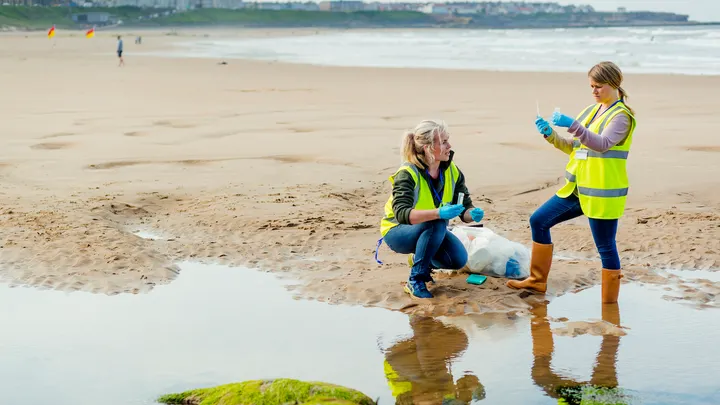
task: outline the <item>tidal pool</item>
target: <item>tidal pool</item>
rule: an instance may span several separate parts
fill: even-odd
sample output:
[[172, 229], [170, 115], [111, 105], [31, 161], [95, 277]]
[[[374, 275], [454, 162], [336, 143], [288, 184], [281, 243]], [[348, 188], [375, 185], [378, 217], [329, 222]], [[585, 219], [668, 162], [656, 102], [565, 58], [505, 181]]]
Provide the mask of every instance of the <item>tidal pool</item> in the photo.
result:
[[148, 294], [107, 296], [81, 292], [68, 293], [0, 285], [0, 404], [149, 405], [161, 394], [246, 380], [283, 377], [336, 383], [359, 390], [385, 404], [439, 404], [444, 403], [513, 404], [558, 404], [558, 397], [580, 392], [594, 394], [593, 388], [580, 389], [585, 384], [613, 388], [603, 392], [605, 403], [654, 404], [720, 404], [720, 330], [720, 309], [701, 309], [663, 299], [666, 290], [635, 285], [623, 285], [620, 305], [601, 307], [599, 287], [563, 296], [535, 308], [531, 318], [494, 314], [435, 319], [407, 315], [382, 309], [331, 305], [294, 299], [274, 275], [250, 269], [180, 262], [181, 274], [170, 284], [157, 287]]

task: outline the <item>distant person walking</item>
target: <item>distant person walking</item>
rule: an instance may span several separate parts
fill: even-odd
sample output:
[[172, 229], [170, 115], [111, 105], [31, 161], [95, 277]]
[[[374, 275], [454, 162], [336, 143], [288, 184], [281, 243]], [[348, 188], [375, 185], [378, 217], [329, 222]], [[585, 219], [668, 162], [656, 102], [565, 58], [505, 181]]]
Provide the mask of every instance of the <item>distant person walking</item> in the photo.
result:
[[122, 54], [123, 54], [123, 41], [121, 35], [116, 38], [118, 39], [117, 46], [117, 53], [119, 60], [119, 65], [117, 66], [124, 66], [124, 62]]
[[509, 287], [518, 289], [523, 288], [545, 293], [552, 260], [553, 249], [550, 230], [555, 225], [583, 215], [588, 216], [590, 228], [602, 263], [602, 304], [615, 303], [618, 299], [621, 275], [620, 259], [616, 245], [616, 235], [619, 219], [624, 213], [629, 184], [626, 166], [636, 124], [633, 110], [624, 103], [628, 95], [621, 86], [623, 78], [620, 68], [611, 62], [602, 62], [589, 69], [588, 76], [595, 103], [587, 107], [574, 119], [557, 111], [552, 115], [552, 123], [557, 126], [567, 128], [573, 138], [566, 138], [556, 133], [542, 117], [537, 117], [535, 123], [538, 131], [556, 148], [570, 156], [565, 171], [565, 184], [554, 196], [532, 214], [530, 221], [533, 242], [529, 277], [522, 281], [511, 280], [506, 283]]

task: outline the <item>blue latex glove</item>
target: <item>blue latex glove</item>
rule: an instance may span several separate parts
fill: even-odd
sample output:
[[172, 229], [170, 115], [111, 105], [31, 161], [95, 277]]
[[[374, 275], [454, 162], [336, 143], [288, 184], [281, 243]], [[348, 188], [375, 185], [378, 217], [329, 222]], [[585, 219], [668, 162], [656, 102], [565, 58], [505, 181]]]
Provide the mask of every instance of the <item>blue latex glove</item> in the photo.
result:
[[549, 123], [541, 117], [538, 117], [535, 122], [535, 124], [539, 133], [546, 137], [548, 137], [551, 133], [552, 135], [552, 128], [551, 128]]
[[568, 128], [569, 127], [573, 124], [575, 120], [572, 118], [557, 111], [556, 110], [553, 114], [552, 119], [553, 124], [557, 126], [562, 127]]
[[484, 211], [480, 208], [473, 208], [470, 212], [471, 217], [473, 221], [478, 222], [479, 222], [483, 219], [484, 215]]
[[459, 204], [453, 204], [451, 205], [446, 205], [439, 208], [439, 215], [441, 219], [448, 220], [456, 217], [460, 215], [464, 210], [464, 206]]
[[506, 262], [505, 277], [508, 278], [516, 278], [520, 276], [520, 267], [519, 263], [516, 259], [512, 258], [511, 258]]

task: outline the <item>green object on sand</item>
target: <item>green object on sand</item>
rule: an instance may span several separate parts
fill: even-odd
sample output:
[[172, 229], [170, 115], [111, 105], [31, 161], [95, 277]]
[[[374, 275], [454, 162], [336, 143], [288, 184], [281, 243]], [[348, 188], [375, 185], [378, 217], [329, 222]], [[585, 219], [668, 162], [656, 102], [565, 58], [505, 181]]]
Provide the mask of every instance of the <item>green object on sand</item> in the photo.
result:
[[467, 279], [466, 278], [467, 283], [476, 285], [480, 285], [484, 283], [487, 279], [487, 277], [483, 275], [477, 274], [473, 274], [469, 275]]
[[321, 382], [306, 382], [290, 379], [276, 379], [274, 380], [254, 380], [237, 383], [228, 384], [210, 388], [192, 390], [180, 393], [165, 395], [156, 400], [160, 403], [171, 405], [281, 405], [289, 403], [304, 405], [376, 405], [375, 401], [358, 391], [340, 386]]

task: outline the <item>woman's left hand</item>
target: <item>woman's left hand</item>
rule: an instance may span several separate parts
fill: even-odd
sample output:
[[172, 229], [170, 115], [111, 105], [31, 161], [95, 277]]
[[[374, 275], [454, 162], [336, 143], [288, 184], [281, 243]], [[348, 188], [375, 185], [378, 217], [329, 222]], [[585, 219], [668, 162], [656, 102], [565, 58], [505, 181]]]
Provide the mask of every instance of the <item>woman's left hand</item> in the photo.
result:
[[569, 128], [573, 124], [575, 120], [572, 118], [557, 111], [553, 113], [552, 119], [552, 123], [557, 126]]
[[483, 219], [484, 215], [484, 211], [480, 208], [473, 208], [470, 212], [471, 217], [474, 222], [479, 222]]

